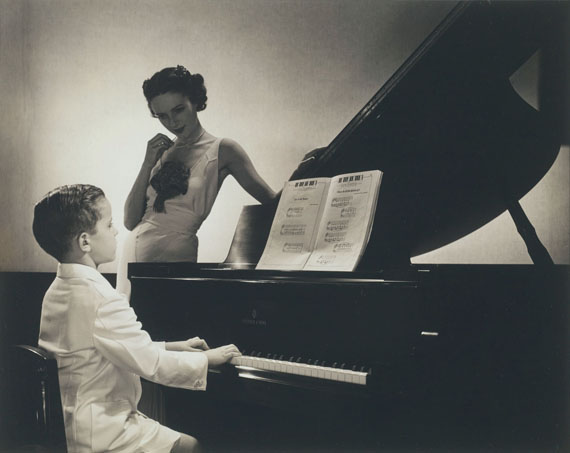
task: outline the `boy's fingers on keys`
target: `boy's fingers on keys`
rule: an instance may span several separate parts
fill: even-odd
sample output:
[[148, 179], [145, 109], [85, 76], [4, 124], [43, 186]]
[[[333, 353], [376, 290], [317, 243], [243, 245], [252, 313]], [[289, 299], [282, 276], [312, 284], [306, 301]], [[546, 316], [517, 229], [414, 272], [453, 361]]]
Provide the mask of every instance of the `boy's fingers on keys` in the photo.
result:
[[191, 346], [196, 348], [200, 348], [204, 350], [210, 349], [209, 348], [209, 347], [206, 342], [206, 341], [202, 339], [199, 337], [194, 337], [189, 340]]
[[237, 356], [241, 355], [240, 351], [238, 349], [235, 345], [229, 345], [228, 348], [227, 352], [231, 355], [233, 356]]

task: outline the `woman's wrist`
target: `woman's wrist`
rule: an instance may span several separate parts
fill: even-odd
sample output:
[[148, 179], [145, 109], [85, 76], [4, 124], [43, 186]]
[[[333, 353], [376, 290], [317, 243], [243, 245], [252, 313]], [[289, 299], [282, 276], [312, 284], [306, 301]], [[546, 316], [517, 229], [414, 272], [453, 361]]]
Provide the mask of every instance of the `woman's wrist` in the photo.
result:
[[145, 160], [144, 162], [143, 160], [142, 169], [143, 169], [149, 172], [150, 172], [155, 165], [157, 163], [148, 162]]

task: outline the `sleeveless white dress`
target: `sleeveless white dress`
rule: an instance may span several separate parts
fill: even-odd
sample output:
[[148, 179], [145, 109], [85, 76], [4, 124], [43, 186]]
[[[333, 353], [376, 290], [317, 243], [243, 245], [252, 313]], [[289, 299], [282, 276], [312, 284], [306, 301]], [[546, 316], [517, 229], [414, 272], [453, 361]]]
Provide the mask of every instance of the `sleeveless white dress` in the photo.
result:
[[[202, 147], [208, 148], [190, 169], [187, 193], [164, 201], [165, 212], [155, 212], [153, 205], [158, 193], [149, 183], [146, 193], [146, 208], [142, 220], [128, 235], [122, 252], [119, 257], [117, 272], [117, 290], [130, 299], [130, 283], [127, 277], [127, 267], [129, 262], [197, 262], [198, 240], [197, 231], [210, 212], [219, 191], [218, 170], [218, 162], [219, 146], [222, 139], [207, 135], [191, 146], [195, 148]], [[167, 150], [151, 172], [151, 179], [165, 162], [169, 161], [176, 146]]]

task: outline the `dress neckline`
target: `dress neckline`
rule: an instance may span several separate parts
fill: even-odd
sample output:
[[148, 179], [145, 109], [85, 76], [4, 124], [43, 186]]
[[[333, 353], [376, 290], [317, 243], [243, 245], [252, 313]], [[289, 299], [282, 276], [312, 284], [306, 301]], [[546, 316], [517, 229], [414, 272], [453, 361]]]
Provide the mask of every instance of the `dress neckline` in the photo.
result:
[[174, 147], [176, 148], [177, 146], [184, 147], [190, 147], [195, 145], [200, 142], [200, 141], [204, 135], [205, 135], [206, 131], [203, 127], [202, 129], [202, 131], [198, 136], [198, 137], [191, 142], [190, 143], [186, 143], [182, 142], [179, 144], [178, 145], [178, 140], [174, 142]]
[[[208, 154], [211, 148], [215, 143], [217, 139], [213, 137], [212, 143], [203, 153], [201, 156], [196, 159], [192, 166], [188, 167], [191, 172]], [[189, 144], [184, 144], [185, 147], [196, 146], [202, 139], [206, 132], [205, 128], [196, 141]], [[163, 160], [164, 154], [160, 159], [159, 170], [163, 166], [165, 162], [168, 162], [168, 160]], [[171, 154], [175, 151], [176, 145], [173, 146]], [[170, 149], [166, 152], [171, 151]], [[172, 160], [177, 160], [176, 158]], [[178, 160], [182, 162], [184, 161]]]

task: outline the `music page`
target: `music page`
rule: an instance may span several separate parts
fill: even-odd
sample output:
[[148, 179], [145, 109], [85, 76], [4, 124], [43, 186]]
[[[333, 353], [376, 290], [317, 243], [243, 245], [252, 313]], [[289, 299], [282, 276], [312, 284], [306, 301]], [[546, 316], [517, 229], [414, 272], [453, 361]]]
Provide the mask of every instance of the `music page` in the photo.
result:
[[365, 249], [369, 239], [377, 203], [382, 172], [376, 170], [342, 175], [332, 178], [313, 251], [304, 267], [305, 270], [321, 270], [350, 271], [354, 270]]
[[287, 182], [282, 193], [271, 228], [266, 246], [256, 269], [298, 270], [303, 268], [314, 246], [317, 230], [317, 225], [324, 207], [330, 181], [330, 178], [314, 178]]

